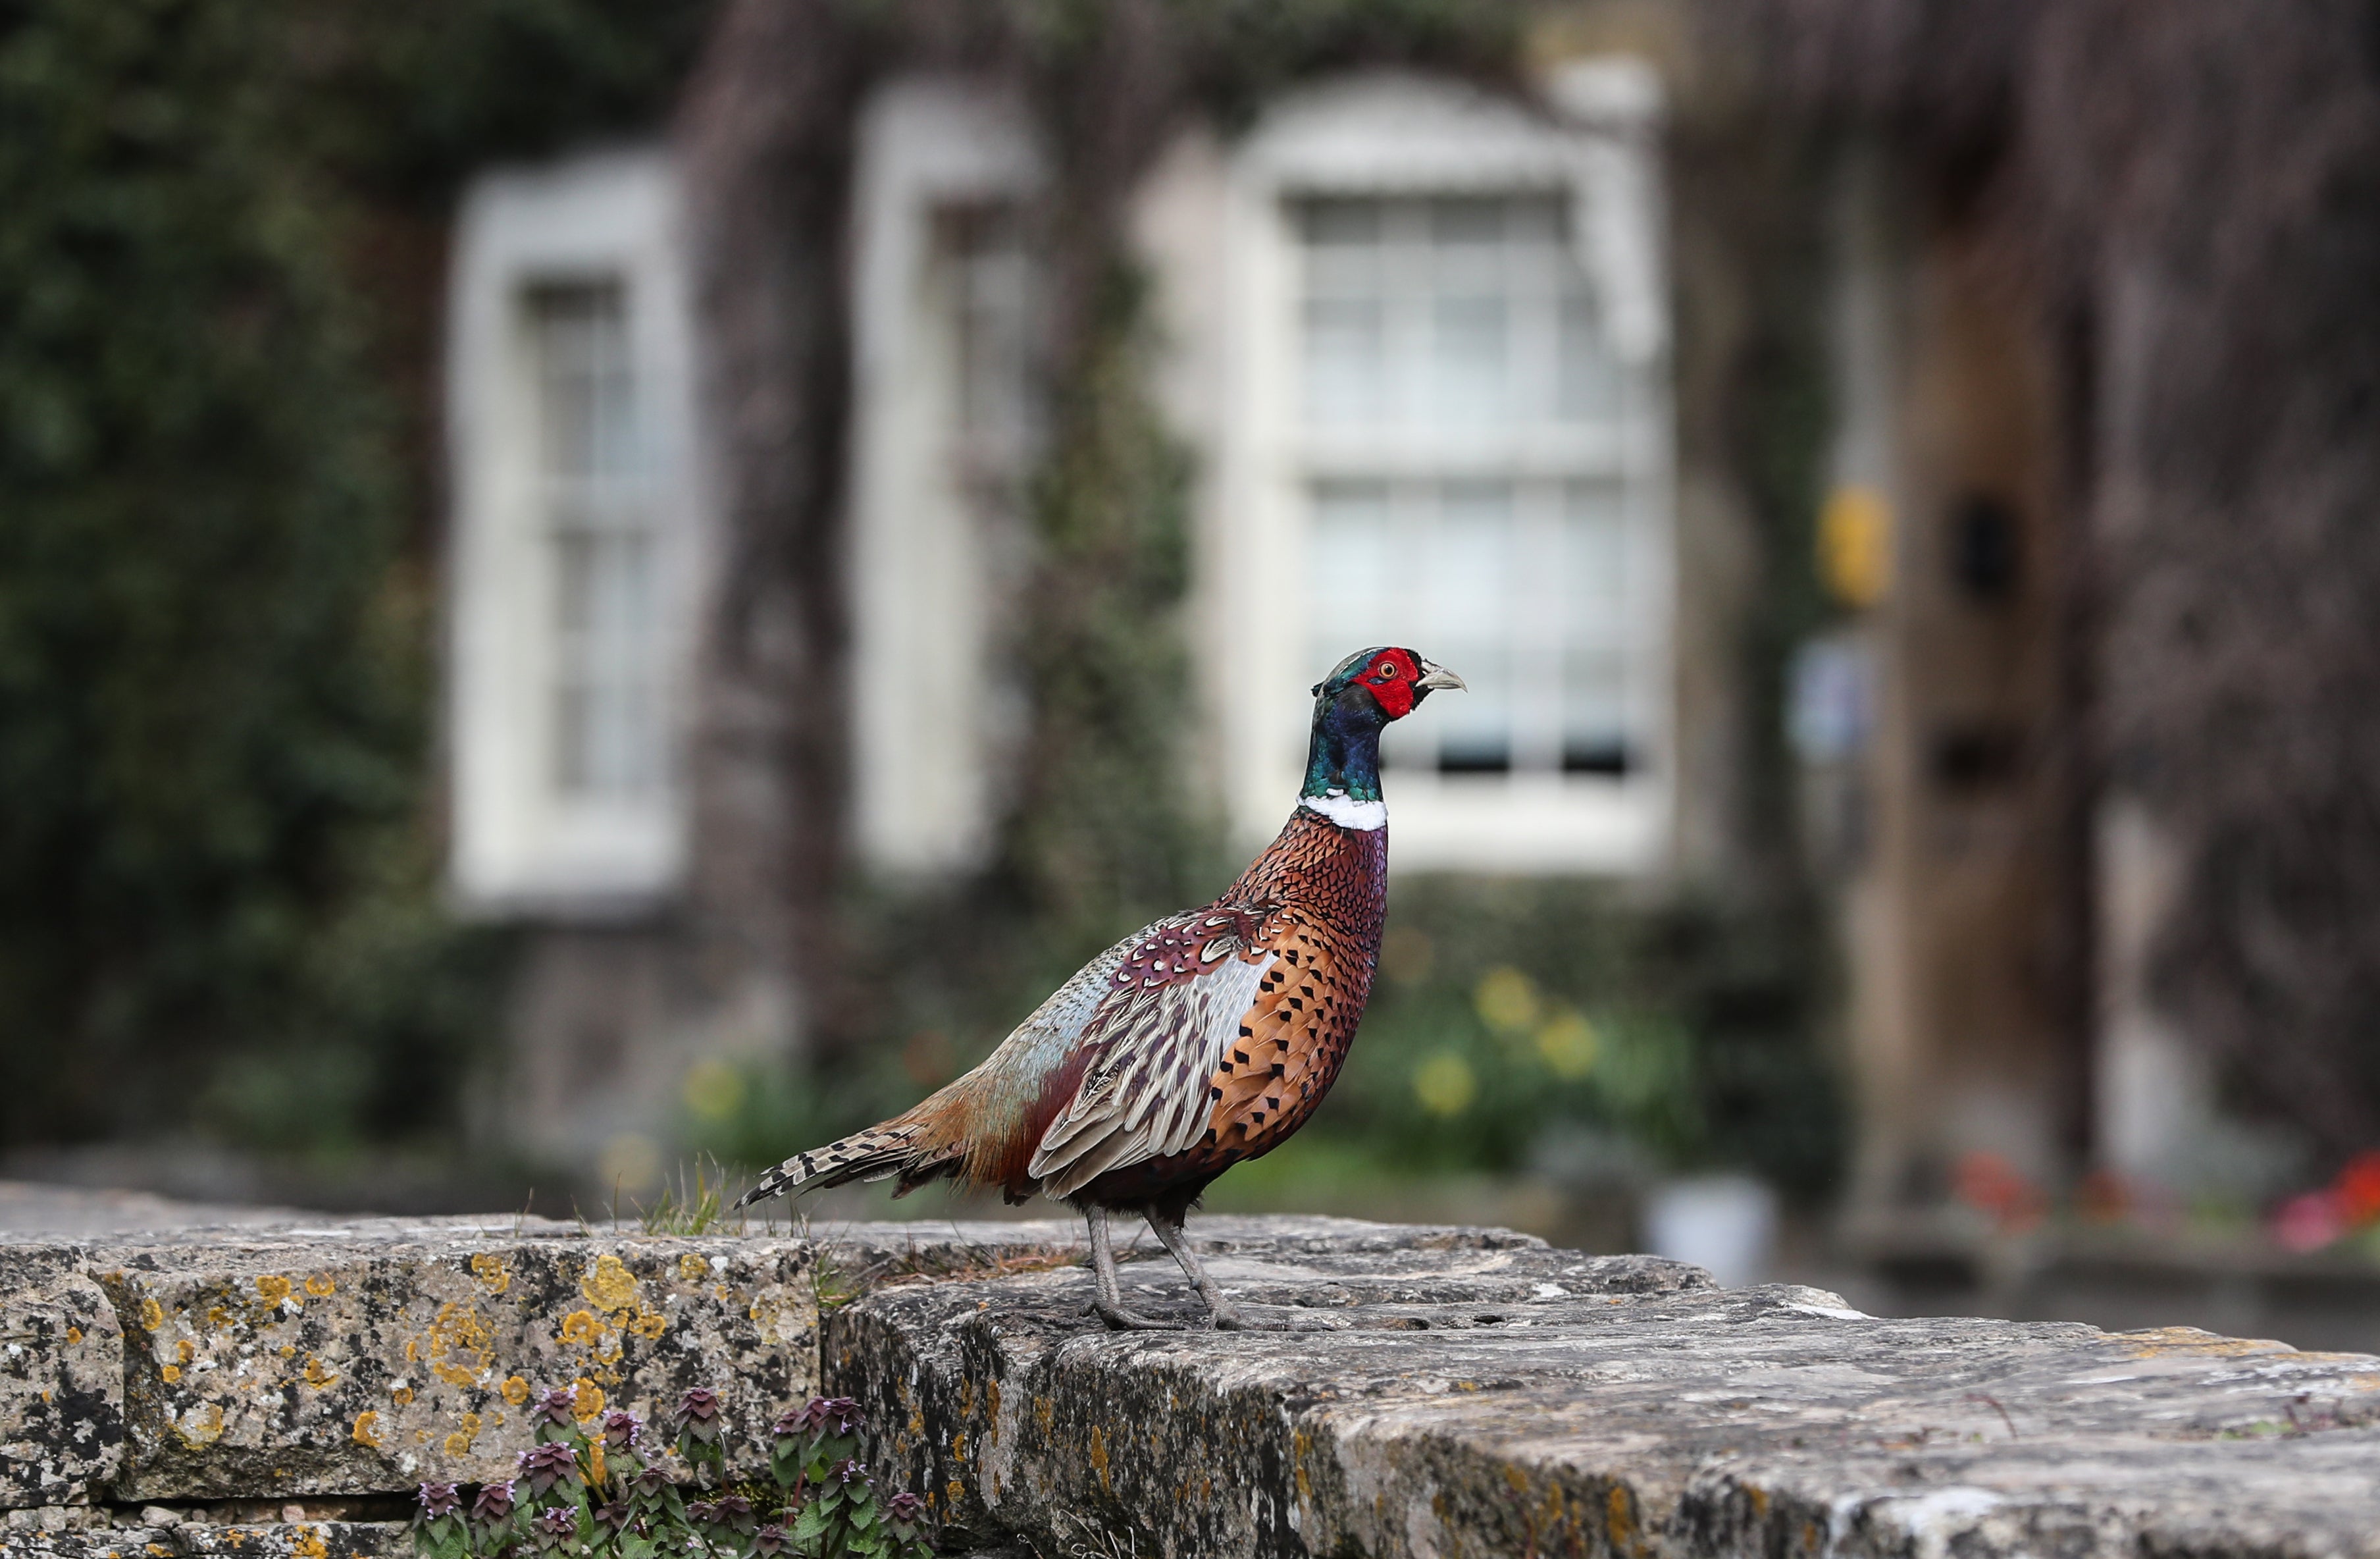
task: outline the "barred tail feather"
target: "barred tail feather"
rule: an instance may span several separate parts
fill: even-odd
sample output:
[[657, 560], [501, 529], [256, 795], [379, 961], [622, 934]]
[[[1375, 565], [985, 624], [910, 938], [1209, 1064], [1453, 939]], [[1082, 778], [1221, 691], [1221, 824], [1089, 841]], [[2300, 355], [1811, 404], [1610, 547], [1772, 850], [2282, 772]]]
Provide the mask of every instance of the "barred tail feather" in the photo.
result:
[[734, 1204], [739, 1208], [782, 1194], [900, 1176], [899, 1196], [925, 1182], [957, 1169], [960, 1152], [933, 1139], [926, 1122], [905, 1116], [874, 1126], [819, 1148], [797, 1153], [767, 1173]]

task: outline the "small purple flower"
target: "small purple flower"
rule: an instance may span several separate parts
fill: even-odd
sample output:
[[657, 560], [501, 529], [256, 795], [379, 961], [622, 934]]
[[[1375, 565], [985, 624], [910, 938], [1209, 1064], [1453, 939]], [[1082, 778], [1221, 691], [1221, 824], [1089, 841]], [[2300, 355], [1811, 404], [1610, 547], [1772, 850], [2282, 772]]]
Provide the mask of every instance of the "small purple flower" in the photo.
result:
[[688, 1436], [706, 1443], [715, 1443], [720, 1440], [723, 1428], [721, 1416], [722, 1406], [718, 1394], [710, 1388], [698, 1387], [687, 1390], [682, 1397], [675, 1418], [676, 1430], [681, 1436]]
[[516, 1501], [515, 1482], [508, 1480], [501, 1483], [491, 1483], [482, 1487], [474, 1504], [472, 1515], [475, 1519], [490, 1522], [504, 1521], [513, 1514]]
[[554, 1442], [538, 1445], [518, 1455], [518, 1472], [528, 1480], [532, 1496], [541, 1495], [559, 1482], [579, 1480], [580, 1473], [575, 1451], [565, 1443]]
[[632, 1412], [615, 1409], [606, 1413], [602, 1419], [601, 1438], [606, 1447], [616, 1450], [635, 1450], [642, 1435], [642, 1425]]
[[577, 1399], [575, 1388], [553, 1388], [542, 1394], [531, 1408], [531, 1418], [557, 1426], [567, 1428], [576, 1422]]
[[580, 1520], [577, 1509], [571, 1505], [557, 1505], [541, 1510], [532, 1524], [532, 1536], [540, 1547], [550, 1548], [562, 1546], [576, 1541], [578, 1536]]
[[886, 1513], [891, 1519], [905, 1524], [913, 1524], [922, 1518], [926, 1510], [925, 1501], [916, 1492], [904, 1491], [892, 1496], [886, 1505]]
[[424, 1481], [419, 1485], [418, 1501], [422, 1515], [425, 1518], [434, 1520], [456, 1514], [461, 1504], [458, 1487], [455, 1483]]
[[867, 1474], [863, 1464], [855, 1458], [844, 1458], [829, 1468], [829, 1474], [846, 1485], [856, 1481], [867, 1481]]

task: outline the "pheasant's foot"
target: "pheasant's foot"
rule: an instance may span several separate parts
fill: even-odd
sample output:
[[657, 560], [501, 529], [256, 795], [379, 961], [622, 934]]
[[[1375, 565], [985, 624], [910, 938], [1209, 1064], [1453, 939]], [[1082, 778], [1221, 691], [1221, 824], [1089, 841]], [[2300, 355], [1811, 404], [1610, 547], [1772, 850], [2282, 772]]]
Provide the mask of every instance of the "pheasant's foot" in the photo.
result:
[[1101, 1298], [1093, 1301], [1087, 1309], [1105, 1322], [1110, 1329], [1119, 1331], [1183, 1331], [1191, 1329], [1187, 1323], [1148, 1317]]

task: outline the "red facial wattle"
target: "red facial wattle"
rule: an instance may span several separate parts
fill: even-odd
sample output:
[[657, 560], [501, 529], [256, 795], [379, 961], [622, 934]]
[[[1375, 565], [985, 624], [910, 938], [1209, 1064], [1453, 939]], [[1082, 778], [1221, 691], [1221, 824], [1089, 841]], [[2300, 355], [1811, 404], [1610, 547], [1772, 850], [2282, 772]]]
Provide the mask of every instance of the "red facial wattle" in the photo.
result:
[[1410, 652], [1401, 649], [1390, 649], [1376, 656], [1356, 680], [1370, 691], [1391, 722], [1411, 713], [1416, 703], [1415, 685], [1423, 675], [1417, 661]]

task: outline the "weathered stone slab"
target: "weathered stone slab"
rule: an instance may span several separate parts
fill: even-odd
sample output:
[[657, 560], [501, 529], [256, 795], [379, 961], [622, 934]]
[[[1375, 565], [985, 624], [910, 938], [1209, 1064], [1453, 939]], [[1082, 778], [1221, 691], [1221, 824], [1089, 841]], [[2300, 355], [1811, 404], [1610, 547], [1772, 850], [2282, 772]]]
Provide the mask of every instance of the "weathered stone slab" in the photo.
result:
[[[1641, 1259], [1599, 1261], [1542, 1249], [1426, 1251], [1390, 1248], [1361, 1253], [1226, 1254], [1212, 1264], [1245, 1305], [1304, 1306], [1348, 1323], [1336, 1333], [1107, 1334], [1084, 1321], [1088, 1279], [1078, 1271], [882, 1290], [829, 1318], [828, 1385], [861, 1397], [886, 1431], [880, 1455], [898, 1480], [929, 1490], [953, 1528], [987, 1542], [1019, 1534], [1039, 1548], [1191, 1556], [1309, 1553], [1430, 1556], [1508, 1554], [2023, 1556], [2380, 1556], [2380, 1360], [2183, 1333], [2110, 1334], [2080, 1325], [1866, 1319], [1816, 1290], [1774, 1287], [1718, 1293], [1696, 1271]], [[1125, 1268], [1136, 1307], [1190, 1317], [1170, 1261]]]
[[[305, 1521], [294, 1522], [225, 1521], [179, 1517], [152, 1510], [147, 1516], [166, 1516], [164, 1521], [138, 1517], [127, 1521], [81, 1524], [14, 1519], [0, 1527], [0, 1554], [9, 1559], [406, 1559], [415, 1552], [410, 1525], [405, 1522]], [[45, 1516], [55, 1512], [9, 1512], [12, 1517]]]
[[126, 1324], [128, 1455], [113, 1493], [130, 1501], [367, 1493], [405, 1488], [420, 1480], [502, 1480], [532, 1439], [528, 1406], [546, 1388], [573, 1387], [582, 1420], [617, 1405], [648, 1415], [668, 1412], [686, 1387], [715, 1386], [740, 1418], [760, 1419], [814, 1390], [817, 1310], [810, 1248], [795, 1243], [707, 1239], [461, 1237], [425, 1241], [288, 1236], [103, 1252], [109, 1264], [93, 1274]]
[[123, 1340], [115, 1312], [99, 1285], [83, 1272], [72, 1252], [55, 1252], [17, 1264], [0, 1286], [0, 1507], [83, 1502], [92, 1485], [114, 1479], [121, 1468], [126, 1433]]

